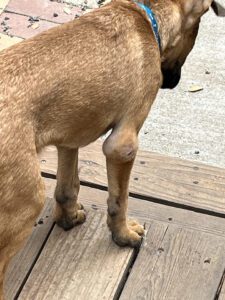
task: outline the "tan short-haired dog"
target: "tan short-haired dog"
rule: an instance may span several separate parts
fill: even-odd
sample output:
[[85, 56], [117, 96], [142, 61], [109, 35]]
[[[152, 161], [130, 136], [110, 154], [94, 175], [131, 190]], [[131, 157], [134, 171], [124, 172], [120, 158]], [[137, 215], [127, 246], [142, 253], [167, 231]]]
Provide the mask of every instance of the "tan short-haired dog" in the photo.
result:
[[145, 11], [132, 1], [121, 0], [113, 2], [76, 20], [50, 30], [28, 40], [22, 42], [0, 53], [0, 299], [3, 299], [3, 278], [10, 259], [18, 250], [31, 232], [35, 220], [41, 212], [44, 202], [44, 185], [41, 177], [37, 153], [46, 145], [52, 144], [58, 147], [58, 160], [57, 185], [55, 193], [56, 203], [56, 220], [59, 226], [68, 229], [85, 221], [85, 213], [82, 206], [77, 201], [79, 182], [77, 167], [78, 161], [78, 148], [90, 143], [112, 128], [112, 132], [103, 144], [103, 151], [106, 156], [109, 188], [108, 209], [108, 224], [115, 242], [119, 245], [139, 246], [144, 232], [143, 227], [134, 221], [128, 221], [126, 215], [129, 177], [138, 147], [138, 133], [149, 112], [151, 106], [160, 87], [173, 88], [177, 85], [180, 79], [181, 68], [193, 46], [197, 35], [200, 19], [212, 4], [212, 0], [159, 0], [148, 3], [154, 13], [158, 23], [161, 42], [161, 51], [152, 29], [152, 25]]

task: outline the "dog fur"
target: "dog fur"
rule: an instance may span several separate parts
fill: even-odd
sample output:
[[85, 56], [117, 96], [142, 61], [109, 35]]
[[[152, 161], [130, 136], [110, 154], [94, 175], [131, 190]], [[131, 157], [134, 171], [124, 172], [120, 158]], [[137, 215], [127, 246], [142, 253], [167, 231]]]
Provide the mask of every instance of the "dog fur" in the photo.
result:
[[118, 0], [67, 24], [54, 28], [5, 50], [0, 53], [0, 299], [3, 300], [3, 278], [10, 259], [20, 248], [31, 232], [35, 221], [43, 208], [45, 196], [37, 154], [46, 145], [55, 145], [58, 149], [58, 159], [57, 186], [55, 191], [56, 205], [56, 222], [66, 230], [85, 221], [85, 211], [77, 201], [79, 189], [79, 181], [77, 168], [78, 160], [78, 149], [94, 141], [108, 130], [113, 130], [104, 143], [103, 150], [106, 157], [109, 189], [108, 208], [108, 224], [117, 245], [138, 247], [145, 229], [135, 221], [128, 221], [126, 217], [129, 177], [138, 147], [138, 133], [144, 122], [160, 87], [174, 88], [180, 80], [181, 68], [193, 46], [196, 38], [201, 17], [210, 7], [212, 0], [169, 0], [149, 1], [158, 21], [162, 47], [160, 52], [149, 21], [144, 11], [133, 2], [124, 0]]

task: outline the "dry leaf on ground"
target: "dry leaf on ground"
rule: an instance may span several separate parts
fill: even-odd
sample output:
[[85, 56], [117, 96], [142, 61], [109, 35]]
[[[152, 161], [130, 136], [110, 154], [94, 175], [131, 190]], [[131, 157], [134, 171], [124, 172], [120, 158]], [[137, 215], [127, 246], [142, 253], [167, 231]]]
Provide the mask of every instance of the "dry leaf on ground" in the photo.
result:
[[193, 85], [189, 87], [188, 91], [191, 92], [196, 92], [204, 90], [202, 89], [204, 88], [198, 85]]
[[63, 10], [66, 14], [70, 15], [68, 14], [71, 14], [71, 12], [70, 8], [66, 7], [65, 6]]
[[40, 25], [37, 23], [33, 23], [30, 27], [33, 29], [35, 29], [39, 28]]

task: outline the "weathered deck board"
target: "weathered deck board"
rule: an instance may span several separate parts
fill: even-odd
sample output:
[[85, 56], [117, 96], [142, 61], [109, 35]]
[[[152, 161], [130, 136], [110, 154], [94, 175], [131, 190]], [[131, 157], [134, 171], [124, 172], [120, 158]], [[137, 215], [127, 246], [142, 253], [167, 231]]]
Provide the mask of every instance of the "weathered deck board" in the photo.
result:
[[[98, 256], [98, 262], [90, 268], [81, 284], [89, 287], [88, 276], [93, 273], [102, 271], [103, 265], [110, 265], [109, 261], [118, 260], [121, 268], [121, 272], [112, 268], [113, 276], [110, 280], [111, 284], [105, 291], [103, 281], [108, 278], [110, 272], [108, 268], [106, 273], [99, 278], [97, 291], [108, 293], [105, 299], [110, 299], [113, 295], [119, 291], [118, 285], [122, 283], [122, 273], [124, 273], [132, 258], [131, 252], [128, 253], [116, 247], [111, 240], [108, 230], [105, 223], [107, 192], [92, 188], [82, 186], [79, 199], [85, 206], [89, 210], [87, 222], [80, 227], [73, 229], [70, 233], [66, 233], [59, 228], [55, 227], [44, 249], [38, 262], [31, 274], [19, 299], [33, 299], [33, 296], [43, 283], [46, 289], [45, 283], [50, 281], [50, 285], [53, 289], [60, 276], [67, 276], [67, 266], [72, 273], [69, 261], [72, 256], [75, 279], [74, 285], [68, 289], [65, 289], [67, 295], [63, 296], [60, 293], [60, 299], [70, 299], [68, 295], [73, 291], [73, 286], [81, 285], [76, 277], [86, 273], [86, 264], [92, 260], [95, 247], [95, 240], [99, 243], [104, 245], [100, 252], [105, 261], [102, 263]], [[218, 236], [225, 237], [225, 219], [206, 215], [190, 211], [137, 199], [130, 197], [129, 202], [129, 215], [140, 220], [142, 223], [147, 222], [153, 222], [156, 229], [153, 234], [157, 234], [157, 228], [164, 228], [162, 232], [169, 226], [181, 226], [189, 230], [193, 230], [197, 228], [203, 232], [214, 234]], [[44, 219], [44, 224], [36, 226], [32, 235], [23, 250], [17, 256], [8, 271], [8, 279], [6, 282], [6, 290], [7, 300], [13, 299], [36, 258], [47, 235], [52, 225], [52, 213], [54, 202], [52, 199], [48, 199], [46, 208], [40, 217]], [[45, 178], [46, 188], [46, 196], [52, 198], [56, 181], [54, 180]], [[76, 268], [76, 263], [77, 255], [87, 248], [91, 248], [82, 258], [84, 261], [84, 266]], [[87, 295], [91, 290], [82, 289], [78, 292], [82, 300], [86, 299], [83, 293]], [[61, 271], [54, 273], [59, 266], [54, 266], [55, 259], [62, 266], [61, 270], [64, 275], [61, 275]], [[36, 299], [51, 299], [52, 296], [47, 294], [46, 298], [39, 294]], [[62, 244], [63, 248], [59, 252], [55, 253], [53, 247], [60, 248]], [[51, 263], [53, 263], [53, 276], [50, 272], [46, 275], [51, 268]], [[104, 214], [99, 218], [99, 211], [105, 210]], [[60, 259], [66, 254], [65, 262]], [[98, 227], [96, 235], [91, 234]], [[67, 277], [63, 277], [63, 282], [68, 279]], [[45, 261], [49, 262], [44, 267]], [[58, 292], [61, 293], [60, 286]], [[113, 256], [110, 254], [113, 250]], [[89, 251], [93, 251], [92, 255]], [[77, 241], [76, 236], [79, 236]]]
[[21, 285], [29, 272], [30, 269], [38, 254], [41, 249], [44, 242], [53, 225], [52, 210], [52, 199], [47, 199], [45, 207], [37, 221], [37, 223], [33, 230], [32, 235], [28, 239], [25, 246], [23, 248], [13, 259], [8, 267], [6, 279], [4, 287], [5, 292], [7, 300], [13, 300], [15, 297]]
[[[225, 282], [224, 280], [223, 282], [223, 284], [219, 295], [218, 300], [225, 300]], [[223, 281], [224, 279], [225, 281], [225, 273], [223, 279]]]
[[66, 232], [55, 226], [32, 272], [21, 293], [19, 299], [23, 300], [28, 299], [37, 300], [52, 299], [113, 299], [124, 273], [132, 259], [133, 250], [129, 248], [121, 248], [115, 245], [112, 241], [107, 228], [105, 214], [98, 212], [89, 212], [87, 220], [82, 226], [75, 227], [72, 231]]
[[[197, 228], [203, 232], [214, 234], [220, 236], [225, 237], [225, 218], [221, 218], [213, 216], [201, 214], [201, 213], [186, 210], [168, 206], [139, 199], [129, 197], [128, 206], [128, 213], [130, 217], [140, 220], [142, 223], [149, 222], [149, 220], [153, 220], [165, 222], [171, 224], [181, 225], [183, 227], [193, 229]], [[107, 197], [107, 192], [93, 188], [81, 186], [79, 197], [79, 201], [83, 204], [85, 208], [97, 210], [104, 210], [107, 214], [107, 205], [106, 201]], [[53, 197], [56, 180], [45, 178], [45, 182], [47, 189], [47, 196], [51, 198]]]
[[215, 297], [225, 266], [225, 239], [198, 231], [186, 229], [170, 224], [160, 243], [156, 243], [154, 235], [155, 229], [151, 226], [148, 232], [144, 245], [141, 249], [133, 267], [130, 275], [120, 298], [121, 300], [134, 299], [171, 299], [194, 300], [198, 299], [211, 300]]
[[224, 289], [222, 289], [220, 294], [218, 300], [225, 300], [225, 287], [222, 288]]
[[[134, 167], [130, 184], [130, 191], [133, 193], [146, 196], [146, 197], [160, 199], [180, 205], [185, 205], [199, 209], [208, 210], [217, 213], [225, 214], [225, 201], [223, 196], [225, 193], [225, 170], [197, 163], [165, 156], [149, 152], [139, 151]], [[80, 150], [79, 170], [81, 180], [105, 186], [107, 186], [107, 180], [104, 155], [101, 152], [101, 143], [97, 142]], [[52, 174], [56, 174], [57, 162], [55, 147], [49, 147], [40, 155], [41, 167], [42, 171]]]

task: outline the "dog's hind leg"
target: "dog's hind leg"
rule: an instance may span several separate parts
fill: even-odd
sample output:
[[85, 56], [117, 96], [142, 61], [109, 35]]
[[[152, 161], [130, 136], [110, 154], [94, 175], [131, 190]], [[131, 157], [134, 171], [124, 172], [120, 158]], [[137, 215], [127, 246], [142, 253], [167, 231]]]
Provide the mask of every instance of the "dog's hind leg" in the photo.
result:
[[[1, 176], [0, 187], [0, 265], [0, 299], [3, 299], [3, 280], [7, 267], [12, 256], [14, 256], [24, 244], [27, 238], [31, 233], [36, 219], [42, 210], [44, 203], [44, 184], [40, 175], [39, 164], [35, 152], [35, 156], [24, 151], [24, 157], [17, 158], [13, 160], [12, 159], [3, 157], [1, 163], [0, 178]], [[3, 160], [8, 163], [3, 164]]]
[[78, 174], [78, 149], [71, 149], [63, 147], [58, 147], [58, 163], [57, 180], [57, 184], [55, 192], [56, 206], [56, 220], [57, 224], [65, 230], [69, 230], [77, 224], [83, 223], [86, 219], [86, 215], [84, 211], [83, 206], [77, 202], [80, 185]]
[[144, 233], [144, 228], [135, 221], [128, 221], [126, 215], [127, 210], [128, 190], [129, 180], [131, 171], [138, 147], [137, 136], [137, 131], [130, 126], [116, 128], [105, 142], [103, 146], [103, 151], [106, 157], [109, 190], [108, 205], [108, 226], [112, 232], [112, 236], [114, 240], [118, 245], [136, 247], [140, 245], [141, 241], [141, 237]]

